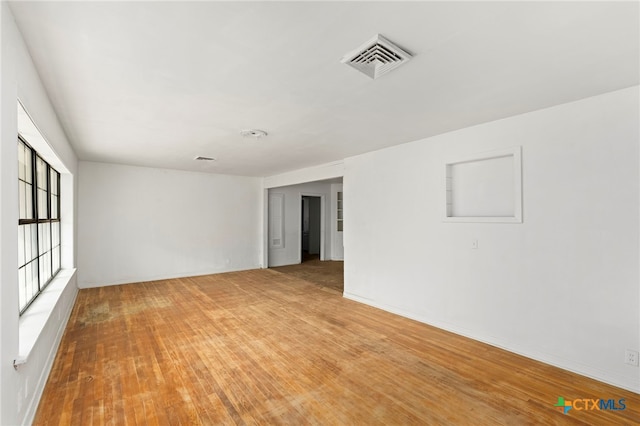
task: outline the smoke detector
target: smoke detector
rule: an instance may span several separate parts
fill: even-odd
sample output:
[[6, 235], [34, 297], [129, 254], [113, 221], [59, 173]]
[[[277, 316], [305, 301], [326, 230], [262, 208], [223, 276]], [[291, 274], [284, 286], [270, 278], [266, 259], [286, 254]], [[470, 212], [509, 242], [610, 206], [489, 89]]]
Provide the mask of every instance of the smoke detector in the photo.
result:
[[240, 133], [243, 137], [251, 137], [257, 139], [259, 139], [267, 136], [267, 132], [257, 129], [244, 129], [246, 130], [241, 130]]
[[341, 62], [350, 66], [363, 73], [373, 79], [377, 78], [404, 64], [412, 58], [411, 54], [398, 46], [378, 33], [377, 35], [353, 51], [347, 54], [342, 58]]

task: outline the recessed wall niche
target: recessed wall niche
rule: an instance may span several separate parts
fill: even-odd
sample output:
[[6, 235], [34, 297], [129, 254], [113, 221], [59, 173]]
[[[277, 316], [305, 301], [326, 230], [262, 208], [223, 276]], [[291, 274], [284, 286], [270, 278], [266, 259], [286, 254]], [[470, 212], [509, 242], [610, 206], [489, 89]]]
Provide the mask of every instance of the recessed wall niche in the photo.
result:
[[484, 222], [507, 223], [522, 223], [521, 147], [513, 147], [469, 156], [446, 163], [445, 167], [446, 193], [444, 222]]

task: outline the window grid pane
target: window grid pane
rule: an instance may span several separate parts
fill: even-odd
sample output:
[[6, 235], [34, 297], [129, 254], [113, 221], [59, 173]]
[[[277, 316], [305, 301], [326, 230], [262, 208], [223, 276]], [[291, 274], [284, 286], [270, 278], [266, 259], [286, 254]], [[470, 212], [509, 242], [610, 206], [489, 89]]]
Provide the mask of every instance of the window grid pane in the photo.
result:
[[58, 222], [53, 222], [51, 223], [52, 231], [52, 247], [56, 247], [60, 245], [60, 223]]
[[37, 290], [39, 281], [38, 274], [37, 261], [34, 260], [33, 262], [29, 264], [30, 269], [31, 267], [32, 272], [31, 287], [35, 287]]
[[336, 213], [337, 217], [337, 231], [339, 232], [343, 232], [343, 222], [344, 224], [343, 217], [343, 194], [341, 191], [337, 192], [337, 209]]
[[38, 218], [39, 219], [47, 219], [48, 214], [47, 209], [47, 194], [46, 190], [41, 190], [43, 189], [38, 188], [37, 192]]
[[59, 198], [58, 194], [59, 190], [59, 174], [53, 168], [49, 167], [49, 177], [50, 199], [50, 219], [59, 219]]
[[58, 217], [58, 198], [56, 195], [52, 195], [51, 198], [51, 218], [53, 219], [57, 219]]
[[58, 173], [52, 168], [50, 168], [50, 175], [51, 193], [57, 195], [59, 194], [58, 190], [59, 173]]
[[33, 188], [32, 184], [25, 183], [25, 215], [24, 219], [33, 219], [34, 216], [33, 211], [34, 211], [33, 206]]
[[46, 286], [61, 267], [61, 246], [59, 213], [60, 199], [60, 174], [36, 154], [34, 150], [20, 138], [18, 150], [19, 171], [18, 175], [19, 195], [19, 218], [18, 267], [19, 305], [21, 314]]
[[53, 254], [53, 272], [54, 274], [58, 272], [60, 268], [60, 246], [56, 246], [58, 247], [54, 247], [52, 252]]
[[22, 143], [25, 151], [25, 181], [30, 184], [33, 184], [33, 152], [26, 144]]
[[37, 199], [38, 215], [38, 219], [48, 219], [48, 193], [47, 164], [40, 158], [36, 156], [37, 186]]
[[33, 178], [30, 176], [32, 159], [31, 150], [24, 143], [19, 142], [18, 148], [19, 160], [18, 170], [19, 178], [19, 219], [33, 219], [33, 212], [32, 208], [33, 204], [33, 189], [31, 183]]
[[36, 164], [37, 186], [39, 188], [45, 190], [47, 189], [47, 163], [43, 160], [40, 157], [36, 156]]
[[25, 179], [26, 172], [25, 155], [25, 151], [26, 147], [23, 143], [19, 142], [18, 149], [18, 158], [19, 162], [18, 167], [18, 179], [24, 181]]
[[37, 229], [37, 224], [33, 224], [29, 226], [29, 230], [31, 239], [31, 259], [36, 259], [38, 255], [37, 248], [38, 250]]
[[26, 217], [26, 183], [22, 181], [19, 181], [19, 218], [21, 219], [25, 219]]
[[18, 227], [18, 268], [22, 267], [25, 263], [25, 242], [24, 235], [25, 231], [24, 230], [25, 226], [23, 225]]
[[60, 270], [61, 266], [61, 241], [60, 237], [61, 231], [60, 222], [51, 222], [52, 230], [52, 270], [53, 276]]

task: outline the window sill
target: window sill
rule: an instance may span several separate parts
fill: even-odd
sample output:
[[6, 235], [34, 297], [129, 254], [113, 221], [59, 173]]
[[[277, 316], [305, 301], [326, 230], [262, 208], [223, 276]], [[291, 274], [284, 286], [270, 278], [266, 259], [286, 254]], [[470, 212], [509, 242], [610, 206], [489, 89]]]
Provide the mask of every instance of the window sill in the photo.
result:
[[62, 309], [56, 309], [61, 298], [65, 290], [76, 274], [76, 269], [61, 269], [45, 289], [28, 308], [19, 319], [19, 353], [17, 358], [14, 362], [14, 367], [26, 363], [31, 352], [51, 318], [57, 313], [57, 320], [61, 321]]

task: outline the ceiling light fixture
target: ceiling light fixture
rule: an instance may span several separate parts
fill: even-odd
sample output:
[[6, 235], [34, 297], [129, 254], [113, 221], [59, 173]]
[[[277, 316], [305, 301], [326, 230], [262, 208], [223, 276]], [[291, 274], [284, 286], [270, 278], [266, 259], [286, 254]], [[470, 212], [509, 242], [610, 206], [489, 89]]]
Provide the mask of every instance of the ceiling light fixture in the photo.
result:
[[398, 46], [378, 33], [377, 35], [353, 51], [346, 54], [340, 61], [358, 70], [373, 79], [377, 78], [404, 64], [412, 58], [411, 54]]
[[267, 136], [267, 132], [257, 129], [244, 129], [246, 130], [241, 130], [240, 133], [243, 137], [251, 137], [257, 139], [259, 139]]

